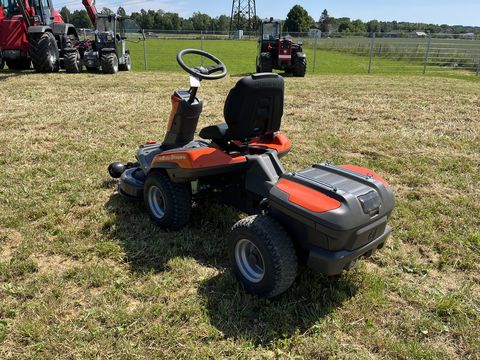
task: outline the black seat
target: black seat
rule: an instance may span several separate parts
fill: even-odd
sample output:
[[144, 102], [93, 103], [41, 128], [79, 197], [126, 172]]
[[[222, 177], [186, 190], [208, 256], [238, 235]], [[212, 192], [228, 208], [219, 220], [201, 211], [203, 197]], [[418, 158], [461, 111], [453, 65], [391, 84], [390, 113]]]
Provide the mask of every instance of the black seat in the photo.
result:
[[274, 73], [264, 73], [260, 74], [255, 74], [241, 79], [237, 83], [230, 91], [225, 103], [224, 110], [224, 116], [226, 123], [206, 127], [201, 130], [199, 134], [201, 138], [212, 140], [216, 142], [222, 143], [233, 140], [245, 141], [255, 137], [270, 134], [279, 130], [283, 113], [284, 93], [284, 81], [282, 77]]

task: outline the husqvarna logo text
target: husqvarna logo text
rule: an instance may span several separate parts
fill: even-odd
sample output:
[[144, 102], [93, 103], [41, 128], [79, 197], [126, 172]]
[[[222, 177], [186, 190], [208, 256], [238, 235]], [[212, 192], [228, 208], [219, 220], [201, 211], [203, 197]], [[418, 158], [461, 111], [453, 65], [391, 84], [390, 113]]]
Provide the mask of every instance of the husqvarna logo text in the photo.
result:
[[164, 155], [159, 158], [159, 160], [166, 161], [184, 160], [186, 159], [186, 156], [184, 155]]

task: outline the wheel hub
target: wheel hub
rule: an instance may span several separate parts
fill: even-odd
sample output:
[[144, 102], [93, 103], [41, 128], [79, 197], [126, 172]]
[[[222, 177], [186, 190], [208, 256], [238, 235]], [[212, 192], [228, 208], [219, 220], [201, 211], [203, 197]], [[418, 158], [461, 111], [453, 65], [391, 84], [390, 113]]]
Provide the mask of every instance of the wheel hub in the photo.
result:
[[163, 195], [160, 189], [156, 186], [152, 186], [149, 188], [148, 195], [148, 204], [152, 212], [156, 218], [161, 219], [164, 217], [165, 213], [165, 200]]
[[251, 241], [247, 239], [240, 239], [237, 243], [235, 249], [235, 258], [237, 266], [241, 274], [249, 281], [255, 283], [259, 283], [264, 278], [265, 272], [265, 268], [263, 259], [262, 255], [256, 245]]

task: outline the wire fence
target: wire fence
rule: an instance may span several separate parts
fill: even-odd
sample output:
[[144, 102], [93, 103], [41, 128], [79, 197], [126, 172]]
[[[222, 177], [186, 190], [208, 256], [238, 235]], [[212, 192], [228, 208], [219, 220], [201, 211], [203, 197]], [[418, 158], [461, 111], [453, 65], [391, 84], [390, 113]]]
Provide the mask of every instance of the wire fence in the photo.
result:
[[[427, 34], [422, 32], [408, 33], [384, 33], [350, 34], [341, 33], [327, 34], [316, 31], [311, 31], [307, 33], [289, 33], [283, 35], [290, 37], [295, 41], [301, 42], [309, 59], [309, 70], [313, 72], [322, 71], [321, 66], [317, 61], [322, 55], [322, 51], [335, 52], [353, 55], [348, 61], [357, 61], [364, 71], [370, 73], [435, 73], [447, 71], [461, 70], [480, 75], [480, 36], [472, 34]], [[234, 33], [210, 31], [178, 31], [156, 30], [143, 30], [143, 36], [133, 32], [127, 35], [131, 41], [143, 41], [144, 53], [144, 66], [146, 70], [153, 70], [148, 66], [155, 58], [148, 59], [149, 48], [161, 47], [167, 40], [185, 40], [198, 41], [198, 47], [202, 48], [205, 41], [215, 40], [232, 42], [236, 41], [248, 42], [254, 52], [257, 45], [258, 34], [253, 32]]]

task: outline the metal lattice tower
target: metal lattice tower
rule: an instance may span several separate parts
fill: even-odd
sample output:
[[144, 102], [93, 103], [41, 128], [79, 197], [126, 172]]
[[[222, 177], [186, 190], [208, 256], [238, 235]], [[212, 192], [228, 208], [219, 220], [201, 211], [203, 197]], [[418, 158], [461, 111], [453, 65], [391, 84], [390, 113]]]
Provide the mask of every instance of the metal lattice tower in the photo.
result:
[[255, 0], [232, 0], [232, 8], [230, 24], [230, 34], [237, 30], [252, 31], [256, 31], [256, 9]]

